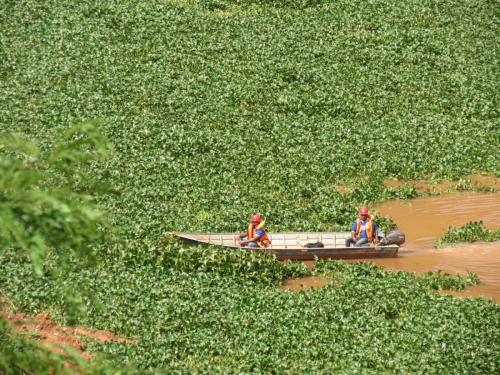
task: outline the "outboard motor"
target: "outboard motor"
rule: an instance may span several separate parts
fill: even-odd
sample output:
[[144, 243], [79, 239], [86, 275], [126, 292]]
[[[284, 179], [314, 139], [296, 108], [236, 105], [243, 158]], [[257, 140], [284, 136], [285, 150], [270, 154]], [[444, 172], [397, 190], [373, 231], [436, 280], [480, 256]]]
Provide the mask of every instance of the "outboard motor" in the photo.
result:
[[405, 241], [405, 233], [399, 230], [394, 230], [389, 232], [388, 232], [386, 236], [381, 242], [384, 245], [388, 245], [395, 244], [401, 246]]

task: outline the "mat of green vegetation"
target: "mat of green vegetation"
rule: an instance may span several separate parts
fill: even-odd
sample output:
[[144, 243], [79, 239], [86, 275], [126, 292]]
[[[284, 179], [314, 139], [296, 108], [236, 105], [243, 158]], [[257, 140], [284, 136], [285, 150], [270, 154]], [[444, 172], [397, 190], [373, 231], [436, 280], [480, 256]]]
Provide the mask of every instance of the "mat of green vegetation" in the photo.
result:
[[[92, 292], [93, 298], [104, 304], [105, 310], [89, 298], [82, 299], [86, 315], [78, 320], [78, 324], [109, 330], [137, 340], [137, 344], [108, 343], [104, 344], [88, 343], [86, 349], [109, 355], [118, 366], [134, 361], [141, 370], [151, 369], [153, 373], [277, 373], [282, 374], [437, 373], [495, 373], [499, 366], [498, 331], [500, 320], [500, 305], [480, 299], [461, 299], [429, 293], [429, 288], [441, 288], [428, 277], [419, 279], [413, 274], [405, 272], [387, 272], [374, 265], [359, 263], [351, 266], [340, 261], [319, 262], [317, 271], [330, 276], [335, 283], [320, 289], [297, 293], [280, 291], [277, 282], [279, 278], [307, 273], [304, 265], [278, 263], [266, 256], [212, 249], [187, 252], [166, 245], [167, 256], [162, 264], [139, 265], [135, 263], [106, 262], [94, 269], [77, 269], [68, 274], [67, 281]], [[58, 286], [48, 277], [34, 278], [29, 264], [5, 256], [0, 258], [0, 264], [4, 272], [0, 276], [0, 286], [10, 294], [12, 303], [28, 311], [49, 311], [61, 321], [60, 307], [63, 303]], [[462, 287], [471, 281], [453, 282], [451, 277], [445, 287]]]
[[[169, 230], [240, 231], [251, 213], [262, 213], [273, 230], [317, 230], [346, 229], [360, 204], [416, 194], [413, 189], [385, 189], [382, 179], [459, 178], [478, 171], [499, 175], [498, 78], [498, 6], [492, 1], [240, 1], [5, 1], [0, 4], [0, 132], [23, 132], [49, 150], [55, 136], [78, 121], [101, 118], [100, 129], [110, 140], [115, 150], [106, 160], [92, 163], [86, 172], [113, 189], [97, 199], [119, 231], [95, 249], [109, 259], [94, 270], [74, 269], [66, 279], [90, 290], [96, 300], [83, 299], [90, 315], [72, 318], [74, 322], [138, 338], [139, 345], [90, 344], [95, 351], [108, 353], [117, 366], [131, 361], [150, 371], [197, 373], [358, 373], [383, 372], [410, 373], [496, 373], [500, 365], [498, 342], [499, 309], [493, 302], [431, 295], [428, 286], [439, 288], [441, 277], [433, 278], [425, 286], [406, 273], [388, 274], [364, 265], [341, 270], [350, 275], [339, 285], [299, 294], [279, 292], [278, 280], [303, 272], [267, 259], [214, 253], [200, 254], [159, 239]], [[34, 278], [28, 266], [6, 253], [1, 258], [0, 287], [22, 310], [47, 309], [64, 321], [65, 291], [48, 277]], [[355, 187], [344, 195], [337, 187], [342, 183]], [[101, 304], [106, 312], [94, 310]]]
[[434, 247], [438, 248], [456, 245], [460, 243], [470, 243], [478, 241], [492, 242], [500, 240], [500, 229], [490, 230], [484, 227], [484, 223], [481, 221], [471, 221], [461, 227], [449, 227], [446, 233], [434, 243]]
[[[95, 173], [110, 181], [120, 196], [105, 200], [117, 220], [133, 238], [154, 238], [168, 230], [236, 230], [252, 211], [259, 211], [276, 230], [322, 230], [349, 223], [359, 203], [387, 198], [382, 178], [461, 177], [475, 171], [498, 173], [498, 46], [497, 41], [498, 7], [491, 1], [241, 1], [71, 1], [3, 1], [0, 10], [0, 131], [22, 131], [42, 140], [83, 119], [103, 118], [102, 129], [113, 141], [117, 153], [103, 166], [95, 167]], [[338, 181], [367, 176], [349, 197], [342, 196], [335, 187]]]

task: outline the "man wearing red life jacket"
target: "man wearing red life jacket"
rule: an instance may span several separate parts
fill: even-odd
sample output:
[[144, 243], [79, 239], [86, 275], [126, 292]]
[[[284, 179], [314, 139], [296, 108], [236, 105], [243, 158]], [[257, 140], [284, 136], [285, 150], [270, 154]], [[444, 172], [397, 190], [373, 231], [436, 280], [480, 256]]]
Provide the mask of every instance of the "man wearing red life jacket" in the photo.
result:
[[351, 229], [351, 237], [345, 240], [345, 246], [349, 248], [353, 242], [357, 248], [358, 247], [367, 244], [370, 242], [378, 242], [378, 227], [374, 221], [374, 216], [369, 215], [368, 208], [364, 207], [359, 209], [359, 217], [355, 221]]
[[265, 220], [264, 222], [259, 214], [255, 214], [251, 217], [251, 221], [246, 232], [243, 232], [235, 236], [236, 240], [240, 241], [240, 247], [257, 248], [264, 248], [269, 247], [270, 241], [265, 230]]

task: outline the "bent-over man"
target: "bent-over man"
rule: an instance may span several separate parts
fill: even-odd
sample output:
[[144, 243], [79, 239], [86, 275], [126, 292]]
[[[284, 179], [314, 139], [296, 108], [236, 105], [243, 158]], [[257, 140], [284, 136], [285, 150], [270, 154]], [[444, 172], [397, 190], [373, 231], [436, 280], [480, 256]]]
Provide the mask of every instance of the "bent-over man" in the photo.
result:
[[265, 230], [265, 221], [263, 221], [260, 215], [256, 214], [251, 216], [251, 221], [246, 232], [243, 232], [235, 236], [235, 239], [239, 241], [241, 247], [254, 248], [266, 248], [270, 245], [270, 241]]

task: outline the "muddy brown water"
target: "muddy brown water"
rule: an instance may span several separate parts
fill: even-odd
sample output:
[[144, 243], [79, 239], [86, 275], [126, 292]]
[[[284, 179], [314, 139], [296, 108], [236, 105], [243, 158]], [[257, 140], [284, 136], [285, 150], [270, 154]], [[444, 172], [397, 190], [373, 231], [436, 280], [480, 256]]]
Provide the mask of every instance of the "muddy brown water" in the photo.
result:
[[[460, 227], [470, 221], [477, 221], [482, 220], [485, 226], [490, 229], [498, 229], [500, 225], [500, 193], [474, 193], [470, 192], [427, 197], [404, 201], [387, 201], [373, 208], [383, 216], [391, 216], [399, 227], [406, 235], [406, 242], [396, 258], [376, 259], [369, 260], [387, 269], [413, 271], [418, 273], [441, 270], [453, 274], [465, 274], [469, 271], [475, 272], [479, 277], [481, 281], [479, 285], [467, 288], [464, 292], [451, 292], [450, 294], [461, 296], [483, 296], [500, 302], [500, 242], [464, 244], [454, 247], [439, 249], [433, 249], [433, 243], [446, 232], [449, 226]], [[308, 278], [300, 280], [296, 280], [291, 284], [283, 284], [284, 288], [295, 290], [304, 290], [312, 282], [314, 287], [326, 281], [320, 279]]]
[[468, 296], [484, 296], [500, 302], [500, 242], [464, 244], [456, 247], [450, 247], [442, 249], [433, 249], [433, 243], [446, 232], [449, 226], [460, 227], [470, 221], [477, 221], [482, 220], [485, 226], [490, 229], [498, 229], [500, 225], [500, 193], [460, 193], [421, 198], [405, 201], [388, 201], [374, 208], [383, 216], [391, 216], [398, 225], [406, 234], [406, 244], [400, 249], [398, 257], [374, 260], [374, 262], [386, 268], [391, 269], [421, 272], [442, 270], [454, 274], [465, 274], [469, 271], [475, 272], [480, 277], [481, 283], [462, 292], [452, 294]]
[[383, 216], [391, 216], [400, 229], [406, 233], [406, 243], [403, 249], [412, 250], [432, 247], [435, 240], [444, 234], [449, 226], [456, 227], [462, 226], [468, 222], [482, 220], [486, 227], [492, 229], [498, 228], [500, 224], [500, 193], [460, 193], [420, 198], [404, 201], [388, 201], [374, 208]]
[[310, 289], [315, 289], [320, 288], [330, 283], [330, 280], [322, 277], [316, 276], [311, 276], [309, 277], [304, 277], [302, 278], [285, 280], [282, 284], [281, 289], [283, 290], [300, 291]]

